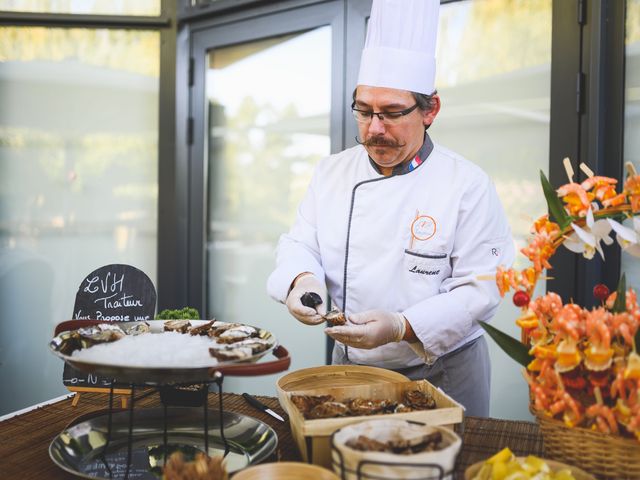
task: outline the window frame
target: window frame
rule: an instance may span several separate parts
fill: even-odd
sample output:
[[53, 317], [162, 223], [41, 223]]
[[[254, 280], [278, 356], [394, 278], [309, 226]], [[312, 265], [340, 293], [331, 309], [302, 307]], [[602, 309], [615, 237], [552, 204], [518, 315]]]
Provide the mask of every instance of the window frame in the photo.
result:
[[[332, 25], [332, 77], [331, 81], [330, 142], [332, 154], [342, 149], [342, 135], [344, 121], [343, 106], [343, 62], [342, 46], [344, 42], [342, 35], [343, 18], [344, 12], [338, 7], [342, 0], [332, 0], [323, 2], [296, 1], [282, 2], [272, 8], [204, 19], [190, 26], [189, 59], [191, 80], [183, 83], [178, 98], [183, 110], [189, 114], [187, 120], [178, 124], [187, 143], [179, 151], [179, 163], [188, 164], [188, 192], [183, 196], [190, 206], [188, 214], [188, 255], [184, 261], [188, 267], [186, 304], [196, 307], [204, 314], [210, 310], [207, 304], [207, 283], [206, 254], [207, 242], [206, 226], [208, 211], [206, 154], [207, 148], [205, 133], [207, 115], [204, 109], [204, 86], [207, 52], [212, 49], [308, 29], [324, 25]], [[237, 22], [243, 22], [251, 28], [238, 29]]]
[[[199, 248], [192, 232], [205, 226], [195, 227], [193, 210], [202, 208], [189, 195], [189, 126], [190, 111], [191, 39], [199, 30], [231, 22], [236, 22], [306, 6], [327, 4], [330, 0], [222, 0], [206, 6], [190, 6], [188, 0], [177, 2], [162, 0], [160, 16], [135, 16], [33, 13], [0, 11], [0, 26], [38, 26], [62, 28], [105, 28], [159, 30], [161, 38], [159, 91], [158, 212], [158, 235], [157, 284], [159, 309], [185, 305], [197, 298], [204, 285], [197, 286], [199, 275], [193, 273], [194, 258], [193, 248]], [[579, 161], [585, 161], [595, 173], [623, 180], [625, 46], [624, 42], [626, 1], [606, 0], [591, 2], [584, 0], [565, 0], [553, 3], [550, 145], [549, 150], [549, 172], [552, 185], [558, 186], [568, 181], [561, 162], [564, 157], [571, 157], [575, 173], [579, 171]], [[547, 288], [584, 305], [593, 304], [592, 287], [597, 283], [605, 283], [611, 288], [616, 286], [621, 268], [621, 254], [618, 245], [605, 248], [606, 262], [596, 259], [589, 261], [562, 249], [554, 256], [553, 279], [548, 281]], [[351, 93], [345, 86], [354, 84], [361, 42], [365, 32], [365, 21], [371, 6], [371, 0], [341, 0], [344, 5], [344, 28], [341, 32], [344, 56], [334, 82], [342, 90], [343, 104], [340, 112], [332, 112], [332, 125], [337, 122], [344, 126], [332, 132], [332, 151], [353, 146], [357, 127], [347, 121]]]
[[[580, 161], [586, 163], [596, 174], [616, 178], [621, 186], [624, 181], [623, 165], [624, 125], [625, 1], [609, 0], [590, 2], [583, 0], [569, 0], [561, 2], [553, 2], [553, 20], [549, 170], [551, 184], [556, 188], [569, 182], [562, 162], [565, 157], [569, 157], [578, 182], [586, 178], [579, 168]], [[621, 269], [621, 254], [618, 243], [604, 247], [606, 263], [597, 255], [590, 261], [563, 248], [554, 255], [552, 277], [547, 283], [547, 291], [555, 291], [566, 301], [573, 301], [586, 307], [594, 306], [598, 303], [593, 294], [593, 286], [604, 282], [612, 291], [617, 287]]]

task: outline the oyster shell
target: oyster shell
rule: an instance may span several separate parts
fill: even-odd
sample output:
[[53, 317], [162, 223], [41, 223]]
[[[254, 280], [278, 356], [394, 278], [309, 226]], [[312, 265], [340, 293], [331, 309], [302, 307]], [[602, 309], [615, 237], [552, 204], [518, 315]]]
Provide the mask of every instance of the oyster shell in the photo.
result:
[[218, 321], [214, 321], [208, 334], [211, 337], [217, 337], [227, 330], [235, 328], [242, 326], [242, 324], [236, 323], [227, 323]]
[[164, 322], [164, 331], [173, 331], [181, 333], [186, 333], [189, 329], [191, 325], [189, 320], [169, 320]]
[[121, 339], [127, 335], [119, 326], [110, 324], [99, 324], [93, 326], [62, 333], [52, 340], [52, 344], [54, 349], [65, 355], [71, 355], [74, 351], [90, 347], [97, 344], [112, 342]]
[[393, 410], [393, 413], [403, 413], [412, 412], [413, 410], [414, 409], [402, 403], [398, 403]]
[[301, 412], [305, 417], [315, 406], [328, 401], [335, 401], [334, 397], [331, 395], [320, 395], [316, 396], [304, 395], [292, 395], [290, 398], [292, 402]]
[[53, 349], [65, 355], [71, 355], [74, 351], [82, 348], [80, 340], [80, 336], [77, 331], [69, 331], [61, 333], [57, 336], [51, 341], [51, 345]]
[[228, 329], [222, 333], [218, 337], [218, 341], [225, 343], [235, 343], [258, 335], [258, 331], [253, 327], [241, 325], [241, 326], [236, 327]]
[[412, 437], [407, 437], [387, 442], [389, 449], [394, 453], [399, 453], [406, 454], [437, 450], [441, 448], [440, 445], [442, 441], [442, 434], [438, 430], [433, 432], [419, 435], [415, 435]]
[[150, 326], [147, 322], [143, 322], [138, 324], [137, 324], [130, 327], [126, 329], [126, 334], [129, 335], [137, 335], [150, 332], [151, 331]]
[[333, 309], [322, 317], [332, 326], [338, 326], [346, 324], [346, 318], [343, 312], [337, 309]]
[[267, 340], [262, 339], [258, 338], [248, 338], [240, 341], [228, 344], [216, 344], [213, 348], [217, 350], [228, 350], [237, 348], [246, 347], [251, 348], [254, 355], [263, 352], [271, 347], [271, 343]]
[[362, 451], [387, 452], [388, 448], [387, 444], [368, 437], [364, 435], [359, 435], [357, 438], [348, 440], [345, 445], [355, 450]]
[[342, 416], [361, 416], [394, 413], [402, 413], [436, 408], [436, 403], [430, 393], [417, 390], [410, 390], [403, 394], [404, 403], [389, 399], [370, 399], [358, 397], [338, 401], [331, 395], [291, 395], [291, 401], [301, 412], [305, 418], [328, 418]]
[[99, 324], [91, 327], [78, 329], [78, 333], [80, 337], [80, 341], [82, 348], [87, 348], [96, 344], [112, 342], [120, 339], [126, 336], [126, 334], [118, 325], [104, 324]]
[[404, 393], [404, 399], [407, 404], [412, 408], [418, 410], [423, 410], [432, 409], [436, 408], [436, 403], [434, 398], [430, 393], [418, 390], [411, 390]]
[[239, 347], [237, 348], [223, 349], [217, 348], [210, 348], [209, 351], [211, 355], [215, 358], [220, 361], [235, 361], [247, 359], [253, 356], [254, 354], [251, 347]]
[[385, 452], [405, 455], [430, 451], [438, 450], [443, 448], [442, 441], [443, 440], [441, 432], [435, 431], [430, 433], [415, 435], [408, 437], [382, 442], [364, 435], [360, 435], [356, 438], [348, 440], [345, 444], [352, 449], [362, 451]]
[[196, 336], [194, 335], [199, 335], [203, 336], [208, 335], [212, 328], [214, 322], [213, 320], [201, 325], [196, 327], [196, 326], [190, 328], [189, 331], [190, 334]]
[[391, 401], [385, 400], [372, 400], [360, 398], [354, 398], [345, 402], [348, 407], [350, 414], [355, 416], [366, 415], [373, 415], [385, 411]]
[[321, 403], [311, 409], [311, 410], [305, 418], [312, 419], [319, 419], [339, 417], [346, 416], [349, 414], [349, 409], [344, 403], [332, 401]]

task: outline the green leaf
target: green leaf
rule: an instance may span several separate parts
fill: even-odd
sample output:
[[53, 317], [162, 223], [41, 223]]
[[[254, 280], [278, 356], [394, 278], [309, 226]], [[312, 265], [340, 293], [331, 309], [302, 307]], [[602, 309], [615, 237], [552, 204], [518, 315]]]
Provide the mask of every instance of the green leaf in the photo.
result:
[[487, 323], [479, 320], [481, 326], [505, 353], [522, 366], [526, 367], [530, 362], [534, 360], [533, 356], [529, 354], [528, 348], [524, 344]]
[[552, 187], [544, 173], [540, 170], [540, 175], [541, 183], [548, 207], [551, 219], [557, 223], [560, 227], [562, 229], [566, 228], [571, 222], [571, 217], [566, 212], [561, 201], [553, 187]]
[[155, 319], [160, 320], [183, 319], [200, 319], [200, 315], [197, 309], [190, 307], [185, 307], [181, 309], [166, 309], [161, 311], [157, 313]]
[[635, 347], [636, 353], [640, 355], [640, 327], [636, 332], [634, 339], [635, 339]]
[[624, 273], [619, 282], [617, 289], [617, 293], [615, 301], [612, 310], [613, 313], [621, 313], [626, 311], [626, 277]]

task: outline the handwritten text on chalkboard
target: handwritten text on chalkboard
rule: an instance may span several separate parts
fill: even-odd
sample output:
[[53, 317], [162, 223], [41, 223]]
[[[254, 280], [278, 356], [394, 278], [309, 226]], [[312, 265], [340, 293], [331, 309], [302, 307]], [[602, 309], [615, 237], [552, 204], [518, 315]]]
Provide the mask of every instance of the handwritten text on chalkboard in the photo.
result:
[[[77, 292], [73, 315], [73, 319], [95, 319], [103, 321], [142, 321], [154, 319], [156, 300], [156, 291], [154, 285], [146, 274], [140, 270], [129, 265], [119, 264], [113, 264], [104, 266], [90, 273], [81, 283]], [[83, 373], [65, 364], [63, 383], [70, 388], [79, 387], [105, 388], [111, 384], [111, 379], [107, 379], [94, 375]]]

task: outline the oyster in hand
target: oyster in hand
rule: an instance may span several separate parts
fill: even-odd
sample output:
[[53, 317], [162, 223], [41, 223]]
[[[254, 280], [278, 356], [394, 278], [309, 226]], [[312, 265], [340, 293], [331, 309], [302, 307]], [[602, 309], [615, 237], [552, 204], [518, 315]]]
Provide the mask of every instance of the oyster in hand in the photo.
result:
[[343, 312], [339, 310], [334, 308], [326, 314], [323, 317], [328, 324], [332, 326], [338, 326], [346, 324], [346, 318]]
[[[334, 308], [321, 317], [331, 326], [335, 326], [344, 325], [346, 322], [346, 318], [343, 312], [336, 308]], [[323, 303], [322, 297], [314, 292], [305, 292], [300, 298], [302, 304], [307, 307], [315, 309], [319, 305]]]

